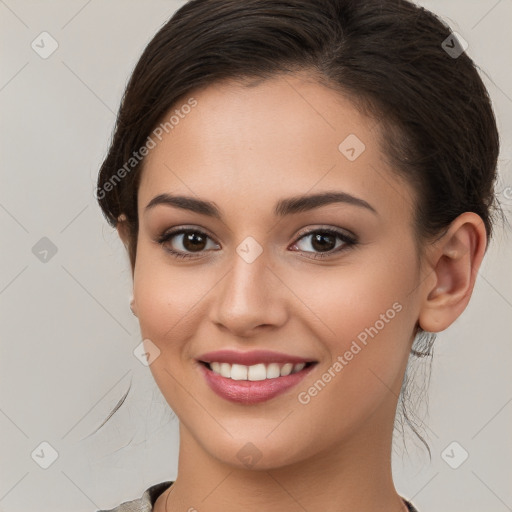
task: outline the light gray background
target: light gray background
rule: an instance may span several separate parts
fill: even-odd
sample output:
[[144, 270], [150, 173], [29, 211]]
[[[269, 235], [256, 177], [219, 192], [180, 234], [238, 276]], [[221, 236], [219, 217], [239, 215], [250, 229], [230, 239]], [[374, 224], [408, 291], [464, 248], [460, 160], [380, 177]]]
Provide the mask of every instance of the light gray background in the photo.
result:
[[[0, 510], [6, 512], [90, 512], [138, 497], [151, 484], [176, 477], [177, 449], [177, 422], [153, 380], [150, 372], [132, 353], [141, 341], [137, 323], [128, 306], [132, 283], [127, 256], [114, 231], [105, 223], [93, 195], [97, 172], [109, 142], [116, 112], [128, 75], [153, 34], [183, 2], [156, 0], [149, 2], [120, 0], [58, 1], [0, 0], [1, 48], [0, 102], [1, 110], [1, 161], [0, 216], [1, 233], [0, 300], [1, 323], [0, 394]], [[398, 490], [416, 504], [422, 512], [497, 512], [512, 510], [512, 380], [510, 376], [512, 297], [511, 244], [510, 229], [500, 230], [485, 258], [470, 306], [450, 328], [438, 336], [432, 374], [427, 432], [433, 456], [431, 464], [422, 450], [409, 443], [409, 454], [398, 448], [392, 465]], [[502, 139], [499, 193], [509, 218], [512, 204], [512, 164], [512, 71], [512, 0], [428, 0], [420, 3], [443, 17], [469, 44], [468, 52], [481, 67], [495, 107]], [[43, 59], [30, 46], [43, 30], [49, 32], [60, 46], [49, 58]], [[470, 456], [458, 469], [451, 469], [441, 454], [455, 440]], [[58, 252], [43, 263], [31, 250], [43, 236], [51, 240]], [[105, 426], [92, 435], [128, 388], [132, 386], [126, 402]], [[41, 442], [48, 442], [59, 456], [46, 470], [37, 463], [50, 455], [50, 449]], [[458, 446], [447, 454], [456, 461], [463, 453]]]

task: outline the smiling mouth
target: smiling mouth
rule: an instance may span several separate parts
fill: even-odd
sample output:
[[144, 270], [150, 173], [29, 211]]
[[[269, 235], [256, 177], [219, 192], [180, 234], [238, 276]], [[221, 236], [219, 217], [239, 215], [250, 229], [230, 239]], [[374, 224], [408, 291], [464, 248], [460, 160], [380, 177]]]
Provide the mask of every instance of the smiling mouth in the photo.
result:
[[295, 374], [317, 363], [316, 361], [303, 362], [299, 363], [259, 363], [250, 366], [238, 364], [232, 364], [225, 362], [212, 362], [198, 361], [213, 373], [228, 379], [239, 381], [255, 381], [270, 380]]

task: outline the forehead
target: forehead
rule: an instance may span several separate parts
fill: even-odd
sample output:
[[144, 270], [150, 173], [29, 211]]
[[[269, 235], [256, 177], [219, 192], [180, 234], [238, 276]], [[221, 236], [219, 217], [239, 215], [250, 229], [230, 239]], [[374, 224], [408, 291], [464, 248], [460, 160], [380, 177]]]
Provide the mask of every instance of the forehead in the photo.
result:
[[[362, 198], [371, 204], [379, 204], [391, 214], [403, 214], [411, 205], [411, 190], [390, 171], [381, 151], [378, 128], [375, 121], [361, 114], [349, 99], [311, 79], [290, 75], [273, 78], [250, 87], [231, 82], [215, 84], [193, 93], [176, 104], [166, 118], [175, 113], [179, 122], [161, 136], [146, 158], [139, 189], [139, 206], [141, 210], [155, 195], [170, 192], [207, 198], [221, 205], [232, 205], [234, 214], [241, 205], [237, 198], [245, 202], [242, 206], [269, 210], [279, 198], [329, 190], [339, 190]], [[190, 97], [198, 103], [192, 108], [182, 108]]]

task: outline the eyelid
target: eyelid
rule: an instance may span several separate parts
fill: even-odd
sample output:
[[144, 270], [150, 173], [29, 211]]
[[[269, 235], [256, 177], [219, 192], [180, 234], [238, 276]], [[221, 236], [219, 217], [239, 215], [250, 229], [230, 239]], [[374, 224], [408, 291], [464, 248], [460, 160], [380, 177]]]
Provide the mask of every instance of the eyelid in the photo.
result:
[[[328, 225], [320, 225], [315, 227], [307, 227], [299, 231], [295, 237], [295, 243], [300, 238], [305, 235], [321, 230], [333, 231], [340, 232], [356, 240], [358, 239], [357, 235], [351, 231], [345, 228], [335, 227]], [[203, 233], [215, 241], [215, 237], [209, 232], [209, 230], [199, 225], [178, 225], [165, 230], [158, 235], [157, 238], [161, 238], [170, 234], [178, 234], [182, 230], [197, 231]]]
[[330, 231], [335, 233], [338, 235], [342, 234], [357, 241], [358, 237], [351, 231], [345, 228], [335, 227], [328, 225], [321, 225], [311, 228], [312, 227], [305, 228], [299, 232], [296, 236], [296, 241], [303, 236], [314, 233], [318, 231]]
[[165, 229], [155, 236], [157, 240], [170, 235], [175, 235], [180, 234], [185, 231], [189, 231], [198, 232], [207, 235], [211, 239], [215, 241], [215, 237], [211, 234], [209, 230], [199, 225], [176, 225], [171, 228]]

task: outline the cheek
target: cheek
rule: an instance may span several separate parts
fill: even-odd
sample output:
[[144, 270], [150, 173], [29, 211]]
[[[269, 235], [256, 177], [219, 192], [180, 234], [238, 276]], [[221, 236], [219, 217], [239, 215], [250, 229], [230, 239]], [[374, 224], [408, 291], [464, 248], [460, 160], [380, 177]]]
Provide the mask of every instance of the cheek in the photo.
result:
[[159, 255], [154, 249], [140, 244], [138, 251], [134, 275], [134, 295], [142, 339], [149, 340], [154, 344], [145, 345], [147, 350], [154, 350], [154, 345], [158, 348], [158, 355], [152, 362], [149, 367], [155, 381], [172, 410], [178, 412], [181, 421], [196, 413], [183, 390], [183, 386], [189, 388], [190, 368], [190, 347], [188, 341], [197, 335], [197, 317], [203, 295], [207, 291], [197, 283], [205, 283], [198, 275], [199, 267], [191, 267], [187, 270], [177, 268]]
[[176, 345], [167, 342], [176, 339], [186, 339], [188, 333], [192, 334], [195, 312], [194, 308], [200, 301], [205, 292], [205, 284], [199, 267], [178, 268], [167, 261], [158, 251], [141, 244], [137, 257], [134, 275], [134, 296], [142, 337], [151, 339], [162, 351], [171, 349]]
[[[359, 258], [355, 255], [351, 259], [350, 264], [333, 267], [311, 274], [305, 273], [294, 275], [292, 285], [294, 292], [314, 315], [306, 315], [312, 318], [316, 317], [321, 328], [317, 333], [319, 339], [328, 340], [332, 348], [332, 353], [345, 349], [346, 341], [359, 338], [362, 342], [375, 325], [382, 337], [387, 337], [385, 332], [396, 334], [397, 326], [391, 324], [403, 323], [404, 317], [408, 317], [411, 312], [407, 307], [410, 292], [415, 288], [416, 269], [410, 255], [378, 251], [374, 254]], [[307, 309], [303, 309], [303, 318]]]
[[406, 298], [410, 288], [410, 280], [405, 278], [407, 273], [413, 276], [414, 270], [403, 265], [394, 267], [385, 262], [374, 267], [364, 266], [358, 271], [334, 278], [303, 284], [313, 291], [310, 306], [322, 320], [314, 334], [325, 346], [331, 358], [325, 361], [311, 382], [297, 390], [298, 411], [302, 414], [304, 429], [308, 424], [313, 432], [318, 423], [331, 425], [333, 436], [343, 436], [360, 427], [377, 411], [389, 411], [393, 415], [402, 384], [403, 375], [409, 354], [409, 342], [414, 322], [413, 310], [408, 306]]
[[411, 337], [416, 320], [414, 308], [410, 294], [416, 285], [417, 273], [414, 259], [404, 245], [400, 246], [400, 251], [393, 250], [390, 243], [390, 250], [377, 251], [361, 260], [354, 258], [350, 265], [333, 268], [327, 273], [298, 278], [293, 286], [295, 293], [302, 298], [314, 315], [308, 313], [307, 317], [312, 319], [308, 326], [316, 326], [313, 337], [321, 340], [330, 356], [330, 361], [325, 362], [322, 372], [331, 371], [324, 378], [336, 382], [325, 395], [325, 399], [339, 400], [342, 392], [345, 400], [357, 397], [371, 407], [370, 401], [376, 405], [391, 388], [395, 394], [399, 393], [404, 370], [409, 354]]

